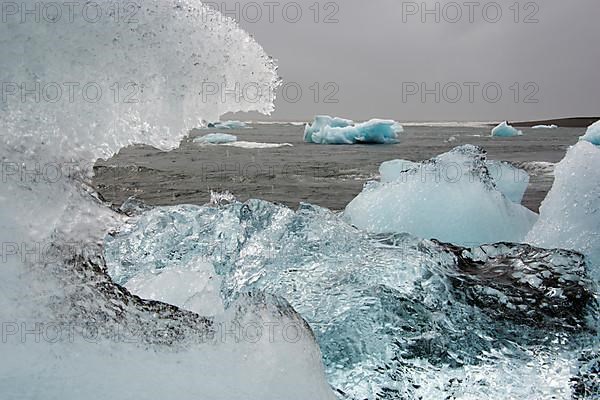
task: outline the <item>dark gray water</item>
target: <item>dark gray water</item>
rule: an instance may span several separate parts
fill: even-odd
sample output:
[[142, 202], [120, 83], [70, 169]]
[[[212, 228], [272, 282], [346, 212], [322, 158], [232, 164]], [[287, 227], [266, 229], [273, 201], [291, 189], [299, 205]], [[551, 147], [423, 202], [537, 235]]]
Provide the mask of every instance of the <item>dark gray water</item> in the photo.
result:
[[[415, 161], [428, 159], [463, 144], [473, 144], [483, 147], [488, 153], [488, 159], [509, 161], [528, 170], [531, 176], [530, 186], [523, 201], [524, 205], [536, 212], [554, 180], [548, 168], [541, 168], [536, 162], [556, 163], [563, 158], [568, 147], [576, 142], [585, 132], [585, 128], [561, 128], [553, 130], [523, 129], [524, 136], [509, 138], [493, 138], [488, 135], [492, 127], [452, 126], [405, 126], [405, 133], [399, 145], [364, 145], [336, 146], [303, 143], [303, 127], [290, 124], [253, 124], [250, 129], [234, 129], [230, 130], [208, 129], [196, 130], [174, 151], [164, 152], [145, 146], [136, 146], [125, 149], [108, 161], [100, 161], [96, 164], [94, 184], [99, 192], [110, 202], [118, 206], [129, 197], [134, 196], [152, 205], [203, 204], [210, 200], [210, 191], [229, 191], [242, 201], [252, 198], [262, 199], [295, 207], [301, 202], [316, 204], [335, 210], [341, 210], [360, 192], [365, 182], [377, 178], [379, 166], [382, 162], [398, 158]], [[215, 132], [221, 132], [236, 135], [240, 141], [271, 143], [288, 143], [294, 145], [268, 149], [252, 149], [215, 145], [203, 146], [192, 142], [193, 138]]]

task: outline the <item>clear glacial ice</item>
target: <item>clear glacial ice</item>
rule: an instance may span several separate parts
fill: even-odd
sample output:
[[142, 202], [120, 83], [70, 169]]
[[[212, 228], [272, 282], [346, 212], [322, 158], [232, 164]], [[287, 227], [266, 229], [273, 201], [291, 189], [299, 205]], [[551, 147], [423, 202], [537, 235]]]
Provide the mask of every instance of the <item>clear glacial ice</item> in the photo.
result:
[[536, 220], [537, 215], [520, 204], [529, 180], [527, 173], [506, 163], [487, 161], [485, 152], [476, 146], [465, 145], [421, 163], [408, 163], [401, 160], [383, 165], [382, 182], [369, 182], [358, 196], [347, 205], [343, 217], [354, 226], [372, 233], [409, 233], [424, 238], [433, 238], [447, 242], [466, 245], [477, 245], [504, 241], [522, 242]]
[[397, 143], [399, 140], [399, 135], [403, 133], [403, 127], [398, 122], [390, 120], [373, 119], [362, 123], [354, 123], [354, 121], [336, 117], [324, 116], [316, 116], [312, 124], [307, 124], [305, 128], [304, 140], [309, 143], [326, 144], [358, 144], [356, 143], [386, 144]]
[[[61, 19], [21, 21], [20, 15], [7, 16], [0, 25], [0, 77], [3, 83], [26, 83], [28, 89], [40, 87], [39, 96], [53, 96], [50, 101], [37, 101], [35, 94], [23, 97], [19, 91], [0, 98], [0, 156], [5, 174], [0, 190], [0, 236], [3, 262], [0, 271], [0, 316], [3, 340], [0, 346], [0, 392], [3, 398], [81, 399], [132, 398], [224, 399], [330, 399], [334, 397], [324, 375], [320, 351], [307, 324], [283, 298], [257, 292], [241, 296], [216, 319], [169, 304], [137, 297], [107, 276], [102, 247], [104, 234], [126, 222], [126, 216], [111, 209], [89, 186], [96, 159], [109, 158], [125, 146], [141, 142], [165, 151], [175, 148], [189, 131], [228, 112], [253, 111], [269, 114], [273, 109], [273, 93], [279, 82], [275, 64], [256, 41], [238, 27], [234, 20], [219, 17], [200, 2], [191, 0], [166, 1], [150, 0], [138, 4], [122, 1], [96, 4], [105, 16], [92, 24], [76, 3], [71, 18], [65, 9]], [[234, 81], [240, 85], [260, 84], [265, 98], [225, 102], [219, 96], [201, 97], [205, 82], [224, 86]], [[161, 284], [181, 285], [194, 276], [199, 283], [202, 271], [188, 270], [135, 290], [160, 291], [163, 299], [177, 303], [180, 293], [168, 292]], [[243, 341], [231, 327], [252, 323], [273, 328], [272, 333]], [[206, 284], [186, 306], [197, 312], [210, 296], [210, 286]], [[28, 0], [15, 5], [31, 10], [61, 7], [61, 3]], [[282, 329], [291, 323], [302, 336], [294, 343], [284, 339]], [[135, 17], [124, 21], [121, 11], [129, 16], [133, 10]], [[81, 90], [87, 86], [93, 89], [84, 95]], [[140, 203], [128, 211], [145, 208]], [[63, 94], [56, 97], [57, 84]], [[52, 176], [43, 174], [51, 166]]]
[[554, 184], [540, 208], [540, 217], [527, 236], [526, 241], [541, 247], [572, 249], [587, 255], [594, 268], [592, 272], [598, 281], [600, 281], [600, 147], [594, 145], [587, 141], [582, 140], [568, 150], [564, 159], [556, 165], [554, 172], [555, 178]]
[[[89, 24], [80, 14], [50, 23], [20, 23], [18, 17], [0, 25], [0, 72], [3, 82], [96, 84], [105, 93], [96, 101], [72, 101], [65, 95], [56, 102], [21, 101], [20, 93], [0, 99], [0, 159], [12, 167], [60, 166], [61, 177], [56, 181], [26, 178], [16, 169], [0, 187], [0, 235], [3, 263], [0, 273], [0, 317], [4, 334], [0, 350], [0, 392], [5, 398], [86, 399], [124, 398], [179, 399], [265, 399], [534, 398], [592, 398], [597, 395], [598, 341], [597, 286], [589, 278], [596, 241], [587, 245], [585, 236], [571, 246], [586, 254], [507, 243], [468, 248], [397, 233], [375, 235], [356, 229], [334, 212], [306, 204], [296, 211], [258, 200], [220, 205], [153, 208], [132, 200], [119, 211], [108, 206], [89, 186], [93, 163], [137, 142], [165, 150], [174, 149], [191, 129], [234, 111], [272, 112], [272, 94], [279, 82], [274, 62], [255, 41], [230, 19], [218, 17], [196, 1], [146, 0], [129, 23], [108, 18]], [[202, 98], [203, 83], [261, 84], [269, 94], [259, 101], [223, 102], [220, 96]], [[520, 193], [516, 185], [505, 188], [483, 176], [472, 194], [485, 201], [504, 195], [507, 209], [518, 206], [506, 197]], [[584, 221], [554, 212], [553, 200], [539, 220], [564, 217], [570, 224], [586, 227]], [[133, 95], [135, 102], [115, 101], [115, 95]], [[48, 2], [21, 1], [29, 10]], [[587, 196], [582, 190], [572, 195], [583, 205]], [[118, 0], [111, 5], [125, 10], [132, 4]], [[386, 132], [401, 131], [395, 124], [386, 124]], [[538, 239], [543, 246], [556, 239]]]
[[510, 125], [509, 125], [507, 121], [504, 121], [494, 128], [492, 129], [491, 136], [498, 137], [508, 137], [521, 136], [523, 135], [522, 131], [518, 130]]
[[[501, 161], [486, 160], [485, 165], [487, 171], [494, 183], [496, 188], [514, 203], [520, 204], [527, 189], [529, 182], [529, 176], [527, 172], [514, 166], [507, 162]], [[404, 173], [421, 167], [420, 163], [404, 160], [391, 160], [381, 164], [379, 168], [380, 178], [380, 183], [388, 183], [399, 180], [403, 180]], [[443, 174], [448, 172], [441, 170], [437, 172], [439, 180]], [[446, 169], [452, 167], [452, 165], [446, 165], [441, 169]], [[451, 180], [448, 176], [446, 180]], [[437, 174], [432, 171], [433, 175]]]
[[155, 208], [138, 216], [105, 239], [105, 250], [108, 272], [115, 281], [127, 287], [131, 281], [152, 280], [172, 270], [185, 270], [204, 263], [212, 264], [221, 281], [220, 296], [225, 308], [245, 293], [258, 291], [272, 293], [286, 299], [309, 324], [321, 349], [328, 379], [340, 399], [455, 398], [569, 398], [577, 390], [588, 390], [594, 379], [584, 377], [593, 366], [578, 361], [591, 355], [599, 340], [592, 333], [597, 326], [592, 284], [586, 274], [588, 266], [580, 254], [562, 250], [548, 250], [508, 243], [466, 248], [418, 238], [407, 234], [370, 235], [353, 227], [329, 210], [306, 204], [295, 210], [259, 200], [220, 206], [180, 206]]

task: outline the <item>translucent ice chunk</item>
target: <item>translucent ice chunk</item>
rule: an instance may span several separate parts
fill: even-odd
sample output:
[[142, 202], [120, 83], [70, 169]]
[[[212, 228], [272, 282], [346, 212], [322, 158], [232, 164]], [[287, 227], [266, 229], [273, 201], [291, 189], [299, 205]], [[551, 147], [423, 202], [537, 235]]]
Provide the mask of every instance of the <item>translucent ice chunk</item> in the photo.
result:
[[[425, 238], [436, 238], [447, 242], [467, 244], [479, 244], [506, 241], [521, 242], [538, 216], [524, 207], [511, 201], [519, 202], [527, 182], [520, 174], [515, 178], [516, 169], [506, 164], [495, 164], [494, 173], [490, 174], [483, 150], [467, 144], [402, 172], [393, 182], [369, 184], [347, 207], [343, 214], [347, 220], [359, 228], [375, 233], [407, 232]], [[498, 186], [494, 180], [493, 175], [498, 179]]]
[[589, 142], [595, 145], [596, 145], [600, 146], [600, 120], [593, 124], [588, 127], [585, 135], [580, 138], [580, 140], [588, 141]]
[[577, 250], [587, 255], [595, 266], [596, 276], [600, 278], [600, 231], [600, 148], [584, 140], [571, 147], [562, 161], [555, 166], [555, 180], [553, 186], [540, 208], [540, 217], [527, 236], [527, 241], [541, 247], [550, 248], [561, 248]]
[[391, 182], [396, 180], [401, 177], [403, 172], [414, 168], [419, 164], [411, 161], [397, 159], [399, 160], [393, 160], [382, 163], [379, 168], [380, 177], [380, 181], [384, 183]]
[[520, 204], [528, 187], [530, 178], [528, 173], [522, 169], [515, 167], [509, 163], [501, 161], [490, 161], [492, 160], [486, 162], [486, 166], [498, 190], [502, 193], [510, 200], [515, 203]]
[[[490, 175], [494, 182], [498, 190], [515, 203], [520, 204], [529, 183], [529, 176], [527, 172], [519, 168], [512, 166], [510, 163], [490, 160], [485, 163]], [[387, 183], [392, 182], [402, 177], [402, 173], [419, 166], [419, 163], [403, 160], [393, 160], [382, 163], [379, 169], [381, 183]]]
[[[309, 323], [321, 348], [329, 382], [342, 398], [372, 399], [379, 398], [443, 398], [464, 393], [478, 399], [504, 399], [507, 389], [514, 398], [569, 398], [571, 394], [572, 371], [577, 371], [580, 346], [590, 347], [596, 343], [594, 333], [585, 329], [590, 297], [585, 265], [581, 255], [567, 251], [544, 250], [525, 245], [502, 244], [465, 248], [419, 239], [406, 235], [369, 235], [347, 224], [336, 214], [316, 206], [302, 205], [297, 211], [262, 201], [252, 200], [218, 207], [183, 206], [158, 208], [148, 212], [131, 225], [106, 238], [107, 267], [118, 281], [166, 265], [197, 257], [213, 263], [222, 280], [221, 292], [227, 309], [235, 309], [236, 300], [249, 291], [264, 291], [285, 298]], [[295, 338], [294, 329], [289, 329], [288, 338]]]
[[222, 314], [224, 310], [220, 295], [221, 280], [215, 273], [212, 265], [200, 260], [192, 260], [189, 265], [181, 267], [172, 267], [159, 272], [149, 272], [145, 274], [137, 275], [126, 283], [125, 287], [133, 294], [149, 300], [155, 300], [175, 305], [203, 316], [212, 316]]

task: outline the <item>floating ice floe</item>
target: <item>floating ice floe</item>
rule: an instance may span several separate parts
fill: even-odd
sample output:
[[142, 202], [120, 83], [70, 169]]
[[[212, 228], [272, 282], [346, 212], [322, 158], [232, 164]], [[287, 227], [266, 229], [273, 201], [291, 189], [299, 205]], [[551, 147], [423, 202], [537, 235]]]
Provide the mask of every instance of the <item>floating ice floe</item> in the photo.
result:
[[228, 134], [220, 133], [212, 133], [207, 135], [195, 138], [193, 141], [194, 143], [205, 144], [222, 144], [235, 142], [238, 140], [237, 136]]
[[580, 140], [587, 141], [595, 145], [596, 145], [600, 146], [600, 120], [593, 124], [588, 127], [585, 135], [580, 138]]
[[519, 204], [528, 183], [528, 174], [506, 163], [486, 161], [485, 152], [476, 146], [465, 145], [425, 162], [413, 164], [400, 160], [396, 166], [388, 164], [382, 166], [382, 182], [370, 182], [356, 198], [349, 203], [344, 212], [344, 217], [354, 225], [371, 233], [409, 233], [425, 238], [433, 238], [448, 242], [472, 245], [505, 241], [521, 242], [536, 220], [536, 214]]
[[207, 127], [205, 128], [226, 129], [244, 129], [249, 128], [247, 124], [245, 122], [237, 121], [222, 121], [220, 122], [216, 122], [208, 123]]
[[540, 217], [527, 236], [526, 241], [535, 245], [546, 248], [561, 248], [575, 250], [587, 255], [595, 266], [596, 276], [600, 279], [600, 148], [584, 140], [571, 147], [562, 161], [556, 165], [554, 172], [555, 180], [552, 188], [540, 207]]
[[389, 120], [373, 119], [369, 121], [361, 123], [354, 123], [354, 121], [335, 117], [325, 116], [317, 116], [312, 124], [307, 124], [305, 129], [304, 140], [309, 143], [326, 144], [390, 144], [399, 142], [399, 135], [404, 131], [402, 125], [395, 121]]
[[509, 125], [507, 121], [504, 121], [493, 129], [491, 133], [491, 136], [496, 137], [510, 137], [519, 136], [523, 135], [522, 131], [518, 130], [515, 128]]
[[255, 142], [239, 141], [235, 141], [237, 142], [223, 143], [224, 146], [235, 147], [247, 149], [267, 149], [285, 147], [293, 147], [293, 145], [289, 143], [269, 143]]
[[557, 129], [558, 127], [559, 126], [552, 124], [554, 125], [538, 125], [532, 126], [531, 130], [532, 129]]

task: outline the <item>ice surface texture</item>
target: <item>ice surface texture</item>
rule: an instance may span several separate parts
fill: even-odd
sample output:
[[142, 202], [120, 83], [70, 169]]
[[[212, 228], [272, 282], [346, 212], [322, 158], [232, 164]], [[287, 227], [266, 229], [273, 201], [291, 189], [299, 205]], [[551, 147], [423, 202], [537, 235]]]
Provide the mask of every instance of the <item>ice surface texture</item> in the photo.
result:
[[600, 146], [600, 121], [598, 121], [588, 127], [585, 135], [580, 138], [582, 140], [587, 141], [595, 145]]
[[[274, 109], [272, 91], [279, 81], [275, 65], [257, 42], [237, 26], [236, 22], [194, 0], [171, 1], [149, 0], [142, 3], [112, 2], [102, 7], [103, 17], [91, 24], [81, 8], [70, 21], [66, 13], [55, 23], [32, 19], [22, 24], [20, 15], [9, 18], [0, 27], [0, 68], [4, 82], [27, 83], [30, 90], [38, 82], [40, 98], [54, 98], [55, 82], [61, 87], [62, 94], [57, 101], [36, 101], [33, 95], [26, 96], [27, 101], [23, 103], [20, 88], [0, 108], [6, 109], [4, 129], [17, 130], [28, 137], [28, 152], [37, 151], [36, 146], [44, 147], [53, 157], [61, 152], [67, 155], [92, 153], [84, 158], [92, 162], [99, 157], [109, 157], [121, 148], [132, 143], [147, 143], [162, 149], [173, 149], [189, 130], [200, 125], [202, 120], [215, 121], [226, 112], [245, 111], [270, 112]], [[247, 101], [244, 96], [223, 98], [222, 92], [249, 85], [260, 86], [262, 95]], [[45, 3], [31, 0], [22, 3], [24, 7], [43, 8]], [[72, 101], [65, 83], [78, 83]], [[109, 6], [120, 10], [119, 17], [109, 13]], [[98, 87], [102, 95], [95, 95]]]
[[515, 128], [509, 125], [507, 121], [504, 121], [493, 129], [491, 133], [491, 136], [500, 137], [509, 137], [520, 136], [523, 134], [522, 131], [518, 130]]
[[[529, 175], [524, 170], [517, 168], [506, 162], [489, 160], [485, 162], [486, 167], [498, 190], [501, 192], [514, 203], [520, 204], [529, 184]], [[387, 183], [395, 181], [404, 177], [403, 173], [420, 167], [419, 163], [405, 160], [393, 160], [382, 163], [379, 169], [381, 183]]]
[[537, 215], [519, 204], [528, 182], [528, 174], [505, 163], [487, 161], [484, 151], [472, 145], [465, 145], [425, 162], [416, 164], [399, 161], [395, 167], [388, 163], [383, 165], [383, 183], [369, 182], [363, 190], [345, 209], [344, 216], [353, 225], [373, 233], [399, 233], [406, 232], [425, 238], [433, 238], [452, 243], [471, 245], [506, 241], [521, 242], [536, 220]]
[[212, 133], [207, 135], [195, 138], [193, 141], [194, 143], [207, 144], [219, 144], [236, 142], [238, 140], [237, 136], [232, 135], [228, 134], [218, 133]]
[[320, 345], [329, 380], [342, 398], [357, 399], [446, 398], [452, 395], [458, 398], [496, 399], [501, 398], [570, 398], [572, 372], [580, 367], [578, 360], [580, 349], [592, 348], [597, 342], [594, 332], [587, 332], [586, 317], [595, 311], [590, 303], [590, 284], [586, 277], [586, 265], [581, 255], [567, 251], [537, 249], [526, 245], [499, 244], [468, 249], [420, 239], [407, 235], [371, 236], [350, 226], [334, 213], [316, 206], [302, 205], [297, 211], [258, 200], [219, 206], [178, 206], [153, 209], [105, 239], [108, 270], [115, 280], [123, 284], [149, 276], [158, 276], [175, 268], [180, 270], [194, 266], [197, 258], [212, 264], [221, 281], [221, 298], [226, 307], [248, 291], [261, 290], [285, 298], [308, 321]]
[[556, 165], [554, 173], [555, 179], [553, 186], [540, 208], [540, 217], [527, 237], [527, 241], [541, 247], [573, 249], [587, 255], [594, 267], [596, 277], [600, 280], [600, 148], [584, 140], [571, 147], [562, 161]]
[[518, 168], [507, 162], [501, 161], [496, 161], [488, 160], [485, 164], [490, 176], [493, 180], [497, 190], [498, 190], [511, 201], [520, 205], [524, 195], [528, 187], [530, 178], [528, 173], [522, 169]]
[[[138, 3], [119, 1], [80, 4], [28, 0], [13, 4], [18, 13], [5, 15], [0, 26], [0, 81], [4, 84], [0, 103], [0, 161], [17, 168], [0, 186], [0, 242], [21, 244], [36, 254], [23, 255], [19, 244], [0, 267], [0, 320], [16, 329], [1, 345], [0, 377], [2, 398], [95, 399], [117, 398], [182, 399], [329, 399], [333, 396], [324, 376], [320, 353], [309, 327], [285, 300], [258, 292], [241, 295], [217, 316], [208, 318], [172, 305], [138, 298], [106, 276], [99, 245], [108, 228], [121, 224], [125, 218], [102, 203], [88, 186], [96, 158], [111, 156], [124, 146], [140, 142], [165, 150], [176, 148], [185, 134], [205, 120], [217, 120], [228, 111], [253, 111], [268, 113], [273, 109], [273, 92], [279, 81], [273, 60], [236, 23], [194, 0], [149, 0]], [[184, 294], [167, 288], [212, 276], [199, 270], [175, 271], [136, 289], [153, 293], [177, 304]], [[273, 340], [266, 334], [254, 340], [217, 336], [217, 327], [252, 323], [277, 329]], [[260, 86], [265, 97], [224, 101], [220, 92], [247, 85]], [[198, 286], [183, 306], [196, 311], [211, 298], [211, 285]], [[289, 323], [297, 327], [302, 337], [295, 344], [281, 336], [282, 327]], [[56, 7], [63, 7], [61, 17], [52, 21]], [[129, 204], [132, 214], [144, 208]], [[39, 173], [51, 166], [54, 175]], [[25, 168], [30, 175], [24, 180], [21, 173]]]
[[403, 127], [395, 121], [374, 119], [363, 123], [355, 123], [350, 120], [335, 117], [323, 116], [316, 116], [312, 124], [307, 124], [305, 128], [304, 140], [309, 143], [326, 144], [352, 144], [363, 143], [382, 144], [397, 143], [399, 140], [399, 136], [403, 131]]

